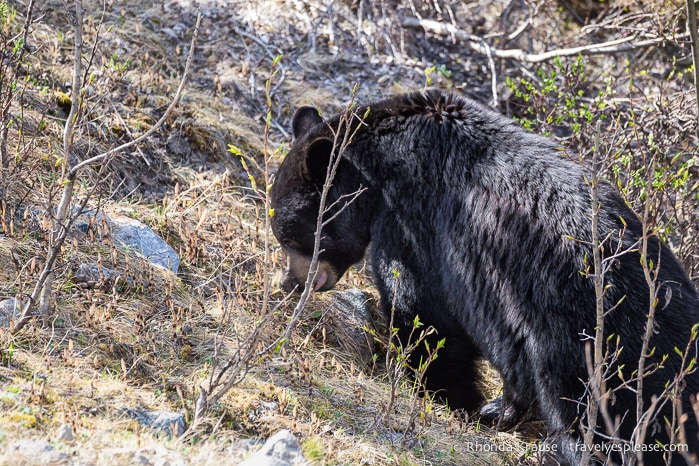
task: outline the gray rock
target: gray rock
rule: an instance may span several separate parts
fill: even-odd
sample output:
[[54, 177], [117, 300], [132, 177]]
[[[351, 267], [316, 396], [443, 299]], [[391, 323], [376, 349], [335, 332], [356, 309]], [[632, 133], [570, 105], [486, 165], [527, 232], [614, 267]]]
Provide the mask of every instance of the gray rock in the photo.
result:
[[78, 284], [84, 284], [91, 286], [98, 284], [102, 280], [110, 286], [118, 281], [123, 284], [125, 282], [130, 286], [134, 286], [134, 280], [130, 277], [125, 277], [115, 270], [95, 263], [90, 262], [88, 263], [82, 263], [74, 273], [73, 279], [73, 283]]
[[176, 274], [179, 268], [180, 260], [178, 254], [163, 240], [148, 227], [139, 221], [126, 217], [116, 217], [111, 220], [112, 235], [115, 243], [120, 246], [134, 249], [140, 253], [151, 262], [164, 268], [169, 269]]
[[[79, 232], [83, 234], [87, 234], [92, 226], [92, 228], [95, 233], [100, 233], [99, 225], [103, 222], [105, 218], [108, 219], [108, 217], [97, 211], [93, 210], [85, 210], [74, 221], [71, 228], [75, 232]], [[72, 215], [76, 215], [79, 209], [77, 207], [72, 210]], [[102, 239], [101, 235], [99, 239]]]
[[71, 443], [75, 440], [71, 426], [67, 424], [62, 424], [57, 430], [55, 434], [56, 440], [67, 443]]
[[146, 225], [132, 218], [120, 215], [108, 216], [100, 212], [90, 210], [82, 213], [73, 224], [74, 229], [86, 234], [91, 225], [97, 225], [96, 231], [100, 237], [100, 227], [106, 222], [109, 227], [113, 241], [116, 246], [131, 249], [139, 253], [152, 263], [177, 273], [179, 268], [180, 260], [176, 251]]
[[335, 294], [335, 305], [337, 309], [346, 311], [353, 316], [357, 322], [372, 322], [371, 313], [367, 305], [369, 298], [360, 290], [355, 288], [343, 291]]
[[17, 403], [21, 401], [20, 395], [17, 393], [9, 391], [0, 391], [0, 401], [1, 401], [7, 404]]
[[137, 451], [126, 448], [114, 448], [112, 449], [106, 449], [99, 452], [99, 464], [107, 464], [136, 466], [140, 465], [145, 466], [152, 466], [151, 462], [141, 451]]
[[39, 439], [24, 439], [12, 442], [8, 447], [6, 451], [6, 457], [15, 462], [10, 464], [31, 464], [52, 466], [65, 465], [70, 464], [70, 456], [63, 452], [55, 450], [47, 441]]
[[335, 339], [335, 344], [339, 346], [345, 351], [355, 356], [355, 361], [364, 367], [372, 364], [376, 341], [370, 332], [374, 327], [371, 309], [373, 299], [358, 289], [351, 289], [333, 294], [333, 301], [323, 317], [329, 331], [328, 338]]
[[305, 459], [297, 440], [289, 430], [284, 429], [278, 432], [267, 440], [263, 447], [251, 457], [238, 465], [240, 466], [307, 466], [311, 464]]
[[117, 277], [117, 273], [113, 269], [101, 266], [95, 263], [84, 263], [79, 266], [78, 271], [75, 271], [75, 277], [85, 281], [99, 281], [101, 278], [111, 280]]
[[10, 298], [0, 302], [0, 327], [9, 327], [11, 321], [16, 320], [20, 316], [22, 311], [21, 306], [19, 301], [14, 298]]
[[262, 413], [267, 412], [274, 412], [278, 410], [280, 405], [276, 402], [262, 402], [259, 408], [258, 407], [258, 412]]
[[186, 427], [185, 419], [183, 414], [163, 411], [150, 411], [133, 408], [126, 408], [121, 413], [136, 420], [140, 423], [155, 430], [160, 430], [170, 437], [174, 436], [179, 437], [184, 434]]

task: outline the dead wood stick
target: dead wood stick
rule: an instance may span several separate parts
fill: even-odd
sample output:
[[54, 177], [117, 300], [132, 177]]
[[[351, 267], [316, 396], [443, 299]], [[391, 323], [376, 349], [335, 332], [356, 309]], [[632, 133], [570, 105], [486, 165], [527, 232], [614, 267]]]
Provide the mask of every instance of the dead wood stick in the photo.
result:
[[[509, 58], [523, 62], [536, 63], [547, 61], [559, 56], [576, 56], [580, 54], [588, 55], [617, 53], [660, 44], [669, 40], [665, 37], [659, 37], [650, 39], [640, 40], [635, 36], [631, 36], [605, 42], [569, 48], [557, 49], [537, 54], [528, 53], [520, 49], [507, 49], [501, 50], [486, 44], [485, 39], [458, 29], [452, 25], [431, 20], [403, 17], [401, 23], [403, 27], [417, 29], [421, 28], [432, 33], [444, 36], [452, 36], [466, 42], [471, 49], [481, 54], [499, 58]], [[674, 39], [686, 38], [688, 33], [673, 36]]]

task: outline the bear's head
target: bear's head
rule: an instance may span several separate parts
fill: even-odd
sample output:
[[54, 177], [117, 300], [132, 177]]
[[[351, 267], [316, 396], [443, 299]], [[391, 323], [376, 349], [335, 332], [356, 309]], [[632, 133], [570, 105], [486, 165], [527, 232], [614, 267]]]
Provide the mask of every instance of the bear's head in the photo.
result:
[[[318, 110], [311, 107], [303, 107], [297, 110], [292, 122], [294, 143], [278, 170], [270, 193], [273, 212], [271, 219], [272, 231], [281, 245], [287, 260], [282, 286], [286, 290], [303, 290], [311, 263], [323, 188], [329, 172], [328, 168], [338, 154], [334, 135], [339, 125], [339, 118], [326, 122], [320, 116]], [[362, 259], [369, 242], [369, 217], [371, 210], [365, 192], [355, 195], [366, 186], [359, 171], [350, 161], [351, 147], [346, 147], [342, 153], [325, 202], [326, 211], [323, 217], [327, 224], [323, 226], [320, 243], [318, 269], [313, 287], [317, 291], [324, 291], [332, 288], [351, 265]]]

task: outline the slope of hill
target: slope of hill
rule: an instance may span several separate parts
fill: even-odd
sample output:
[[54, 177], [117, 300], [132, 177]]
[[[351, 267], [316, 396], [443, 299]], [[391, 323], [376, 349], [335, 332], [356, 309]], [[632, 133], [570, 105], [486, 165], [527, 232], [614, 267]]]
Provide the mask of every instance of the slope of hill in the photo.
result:
[[[639, 181], [639, 162], [648, 153], [658, 160], [659, 224], [695, 281], [699, 281], [696, 111], [680, 2], [621, 2], [617, 5], [580, 2], [459, 2], [281, 0], [201, 2], [202, 19], [192, 65], [181, 101], [153, 137], [80, 171], [68, 217], [74, 221], [53, 265], [50, 290], [29, 323], [15, 334], [8, 321], [17, 316], [10, 299], [26, 304], [56, 240], [56, 212], [69, 165], [109, 150], [148, 131], [166, 111], [182, 77], [196, 21], [195, 5], [187, 0], [128, 2], [83, 1], [82, 94], [69, 157], [65, 156], [63, 131], [73, 102], [74, 6], [57, 0], [0, 2], [3, 62], [0, 66], [0, 118], [7, 129], [2, 145], [0, 253], [0, 300], [6, 303], [0, 318], [0, 464], [130, 464], [235, 464], [257, 448], [257, 442], [285, 427], [300, 440], [305, 457], [314, 464], [510, 464], [518, 460], [538, 465], [530, 449], [541, 426], [533, 422], [523, 433], [498, 433], [469, 422], [436, 403], [418, 397], [396, 363], [385, 359], [387, 328], [376, 308], [368, 264], [357, 264], [334, 293], [313, 295], [289, 341], [281, 340], [298, 299], [279, 290], [280, 250], [265, 225], [264, 186], [290, 144], [290, 121], [296, 107], [311, 103], [332, 114], [353, 98], [362, 101], [432, 86], [464, 94], [520, 119], [533, 130], [550, 134], [587, 158], [595, 140], [595, 121], [603, 121], [604, 146], [610, 148], [609, 172], [637, 208], [650, 192]], [[133, 218], [152, 230], [180, 255], [177, 273], [153, 264], [151, 258], [119, 241], [110, 219]], [[618, 39], [633, 36], [628, 49], [532, 62], [535, 54]], [[181, 413], [186, 428], [173, 436], [141, 425], [128, 410]], [[417, 29], [406, 18], [432, 20], [448, 29]], [[499, 58], [498, 53], [517, 48], [531, 53], [524, 59]], [[497, 375], [493, 373], [492, 396], [498, 395]], [[635, 44], [657, 38], [650, 48]]]

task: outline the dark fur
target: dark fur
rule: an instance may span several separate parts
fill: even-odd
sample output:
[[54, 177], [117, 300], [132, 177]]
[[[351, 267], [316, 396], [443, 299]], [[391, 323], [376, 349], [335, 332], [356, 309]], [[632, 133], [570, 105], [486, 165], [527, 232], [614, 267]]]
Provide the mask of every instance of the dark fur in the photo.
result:
[[[477, 361], [485, 357], [501, 374], [505, 388], [505, 423], [514, 425], [529, 413], [540, 413], [552, 433], [563, 437], [561, 444], [575, 444], [584, 406], [571, 400], [585, 401], [586, 366], [584, 336], [595, 334], [595, 296], [592, 280], [581, 275], [586, 255], [591, 260], [591, 202], [582, 167], [547, 139], [525, 131], [515, 123], [462, 97], [429, 92], [396, 97], [371, 105], [369, 116], [344, 155], [330, 193], [329, 203], [362, 186], [368, 189], [323, 231], [321, 263], [339, 278], [350, 265], [361, 259], [370, 241], [374, 276], [387, 314], [394, 302], [399, 336], [406, 339], [416, 313], [447, 342], [428, 372], [426, 387], [448, 400], [450, 406], [473, 412], [483, 405]], [[297, 113], [294, 123], [295, 144], [280, 167], [272, 191], [273, 231], [285, 249], [310, 257], [319, 199], [333, 136], [315, 112], [306, 107]], [[656, 312], [655, 351], [648, 364], [657, 363], [661, 355], [669, 355], [664, 367], [644, 379], [645, 406], [680, 370], [680, 359], [673, 348], [686, 348], [693, 325], [699, 322], [699, 301], [695, 288], [668, 247], [652, 237], [648, 255], [660, 269], [661, 301]], [[627, 379], [637, 367], [650, 299], [637, 250], [620, 256], [607, 275], [606, 308], [625, 298], [605, 319], [605, 333], [620, 337], [622, 372]], [[616, 247], [617, 232], [627, 224], [622, 246], [629, 247], [642, 235], [642, 225], [612, 186], [600, 184], [600, 237], [611, 237], [605, 247], [607, 254]], [[608, 407], [613, 415], [624, 419], [618, 436], [628, 439], [635, 424], [636, 394], [621, 387]], [[686, 378], [682, 409], [690, 416], [685, 426], [691, 450], [697, 453], [697, 425], [688, 397], [699, 391], [699, 378], [695, 372]], [[669, 441], [661, 425], [647, 441]], [[660, 455], [645, 455], [646, 465], [664, 464]], [[497, 403], [484, 411], [492, 417], [500, 411]], [[570, 463], [578, 461], [575, 452], [563, 452]], [[678, 454], [673, 455], [673, 464], [685, 464]], [[619, 379], [614, 376], [608, 384], [618, 387]], [[663, 409], [662, 415], [671, 418], [671, 409]], [[303, 284], [305, 276], [290, 277]], [[328, 124], [337, 128], [338, 116]]]

